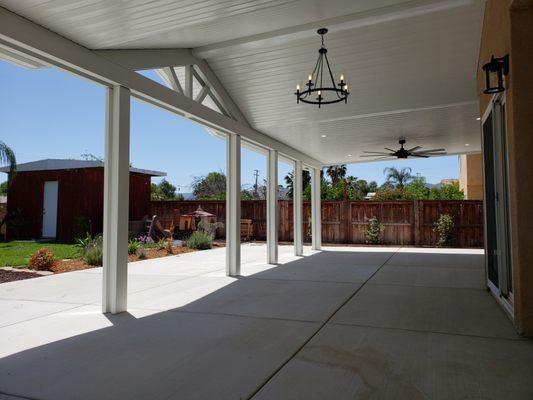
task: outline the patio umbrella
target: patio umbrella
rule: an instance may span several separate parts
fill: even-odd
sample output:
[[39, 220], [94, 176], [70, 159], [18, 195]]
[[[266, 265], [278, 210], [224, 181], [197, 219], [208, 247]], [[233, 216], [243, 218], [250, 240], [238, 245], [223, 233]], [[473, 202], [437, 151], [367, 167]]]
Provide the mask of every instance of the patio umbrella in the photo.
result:
[[202, 218], [207, 217], [207, 218], [211, 217], [215, 217], [215, 215], [205, 211], [200, 207], [202, 206], [198, 206], [198, 209], [194, 211], [183, 215], [183, 217], [191, 217]]

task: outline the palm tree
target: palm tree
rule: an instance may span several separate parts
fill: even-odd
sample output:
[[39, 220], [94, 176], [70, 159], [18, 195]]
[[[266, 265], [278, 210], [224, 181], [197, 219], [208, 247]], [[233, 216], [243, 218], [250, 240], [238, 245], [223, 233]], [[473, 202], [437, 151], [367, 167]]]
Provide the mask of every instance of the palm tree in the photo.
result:
[[[293, 181], [294, 175], [292, 171], [286, 175], [284, 179], [288, 190], [287, 192], [287, 196], [292, 199], [293, 197]], [[303, 170], [302, 173], [302, 190], [305, 191], [305, 190], [311, 183], [311, 176], [309, 171], [307, 170]]]
[[9, 167], [8, 178], [8, 183], [12, 179], [16, 171], [17, 162], [16, 161], [16, 157], [14, 151], [2, 141], [0, 141], [0, 165], [6, 165]]
[[333, 184], [334, 184], [345, 179], [346, 178], [347, 168], [346, 164], [343, 164], [339, 165], [335, 165], [327, 167], [326, 172], [326, 173], [330, 178]]
[[403, 190], [404, 186], [414, 179], [414, 176], [411, 174], [412, 170], [409, 166], [401, 169], [394, 167], [388, 167], [384, 169], [384, 173], [386, 176], [386, 183], [391, 184], [400, 189]]

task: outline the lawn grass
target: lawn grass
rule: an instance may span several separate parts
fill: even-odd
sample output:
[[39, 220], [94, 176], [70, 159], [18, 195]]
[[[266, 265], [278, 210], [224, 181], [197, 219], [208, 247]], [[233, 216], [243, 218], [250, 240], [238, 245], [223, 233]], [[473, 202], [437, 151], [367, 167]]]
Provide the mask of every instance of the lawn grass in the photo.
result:
[[41, 248], [44, 247], [51, 251], [57, 260], [76, 258], [81, 257], [81, 249], [73, 244], [47, 243], [39, 243], [32, 241], [11, 241], [13, 242], [0, 243], [0, 267], [7, 266], [27, 266], [31, 256]]

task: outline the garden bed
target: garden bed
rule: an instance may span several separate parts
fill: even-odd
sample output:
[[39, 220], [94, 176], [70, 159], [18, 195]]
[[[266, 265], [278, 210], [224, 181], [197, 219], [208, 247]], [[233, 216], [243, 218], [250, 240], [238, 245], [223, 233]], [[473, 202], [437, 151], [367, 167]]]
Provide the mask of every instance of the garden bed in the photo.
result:
[[36, 278], [42, 276], [42, 275], [30, 272], [22, 271], [16, 271], [10, 270], [0, 269], [0, 284], [15, 281], [27, 279]]

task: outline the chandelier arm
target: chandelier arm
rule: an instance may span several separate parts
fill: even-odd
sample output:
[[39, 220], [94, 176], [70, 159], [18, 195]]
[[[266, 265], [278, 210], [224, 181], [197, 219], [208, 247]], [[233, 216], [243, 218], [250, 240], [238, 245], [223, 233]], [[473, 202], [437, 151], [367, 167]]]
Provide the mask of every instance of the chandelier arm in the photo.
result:
[[[334, 78], [330, 67], [329, 60], [327, 56], [327, 54], [325, 54], [325, 57], [328, 70], [333, 88], [336, 88], [336, 86]], [[339, 91], [335, 91], [337, 98], [342, 99], [343, 99], [343, 97], [339, 95]], [[342, 91], [342, 86], [341, 89]]]

